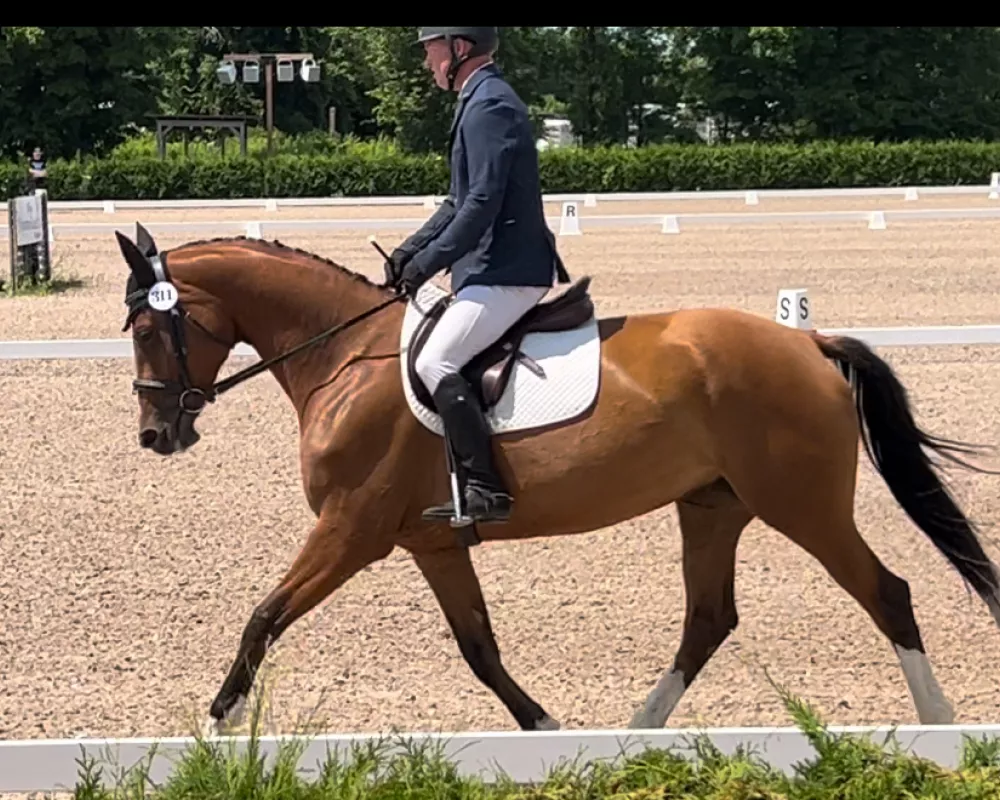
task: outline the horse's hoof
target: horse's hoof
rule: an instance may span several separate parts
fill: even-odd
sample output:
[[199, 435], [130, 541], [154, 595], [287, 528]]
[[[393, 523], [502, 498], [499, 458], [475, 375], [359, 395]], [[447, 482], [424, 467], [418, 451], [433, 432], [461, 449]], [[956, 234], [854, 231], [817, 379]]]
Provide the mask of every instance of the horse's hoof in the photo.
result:
[[559, 722], [551, 717], [546, 715], [535, 724], [535, 730], [542, 731], [551, 731], [560, 730], [561, 727]]
[[633, 715], [628, 727], [630, 729], [657, 729], [663, 727], [651, 718], [644, 707]]
[[226, 724], [232, 728], [238, 727], [242, 725], [245, 717], [246, 697], [243, 695], [239, 695], [236, 702], [226, 713], [223, 720]]
[[221, 722], [213, 717], [208, 716], [202, 725], [201, 736], [204, 740], [216, 739], [220, 734], [219, 726]]
[[209, 716], [203, 726], [203, 738], [213, 738], [223, 736], [233, 735], [234, 731], [242, 725], [245, 713], [246, 698], [241, 695], [230, 709], [219, 719]]

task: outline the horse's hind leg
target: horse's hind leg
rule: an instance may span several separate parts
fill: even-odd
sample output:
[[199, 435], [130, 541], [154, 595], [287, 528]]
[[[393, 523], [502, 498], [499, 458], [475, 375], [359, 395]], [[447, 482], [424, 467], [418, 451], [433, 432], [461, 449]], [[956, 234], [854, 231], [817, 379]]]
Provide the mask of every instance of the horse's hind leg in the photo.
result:
[[[856, 436], [848, 426], [838, 432], [838, 418], [829, 416], [823, 431], [817, 430], [807, 439], [803, 433], [786, 448], [772, 447], [769, 461], [756, 464], [733, 481], [734, 488], [757, 516], [816, 558], [835, 581], [857, 601], [891, 643], [897, 655], [921, 724], [949, 724], [953, 718], [952, 710], [932, 672], [912, 608], [908, 583], [887, 569], [862, 538], [856, 526], [853, 515], [857, 451]], [[849, 406], [844, 417], [851, 422]]]
[[684, 693], [717, 649], [737, 625], [738, 618], [734, 597], [734, 576], [737, 545], [742, 532], [753, 517], [726, 482], [721, 480], [680, 500], [677, 504], [682, 537], [683, 572], [687, 606], [681, 642], [671, 668], [666, 671], [630, 724], [631, 728], [661, 728]]
[[953, 720], [953, 711], [932, 672], [913, 611], [908, 583], [887, 569], [864, 541], [852, 520], [825, 518], [824, 509], [818, 508], [807, 526], [784, 530], [789, 537], [818, 559], [834, 580], [862, 606], [879, 629], [890, 641], [898, 658], [921, 724], [950, 724]]

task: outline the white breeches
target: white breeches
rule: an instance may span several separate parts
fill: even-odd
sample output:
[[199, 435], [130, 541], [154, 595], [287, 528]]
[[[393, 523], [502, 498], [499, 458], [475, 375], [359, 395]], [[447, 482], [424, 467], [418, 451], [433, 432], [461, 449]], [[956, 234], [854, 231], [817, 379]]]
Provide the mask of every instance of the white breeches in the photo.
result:
[[543, 298], [550, 288], [526, 286], [522, 287], [469, 285], [459, 291], [454, 302], [447, 308], [428, 338], [416, 360], [415, 370], [432, 395], [442, 378], [449, 374], [457, 373], [475, 356], [497, 341], [504, 332]]

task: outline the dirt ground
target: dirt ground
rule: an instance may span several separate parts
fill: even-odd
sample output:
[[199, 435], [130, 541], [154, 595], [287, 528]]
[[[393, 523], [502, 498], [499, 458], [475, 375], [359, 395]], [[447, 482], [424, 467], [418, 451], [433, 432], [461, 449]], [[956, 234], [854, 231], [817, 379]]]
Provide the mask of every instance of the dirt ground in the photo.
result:
[[[234, 390], [203, 416], [202, 441], [192, 452], [164, 460], [139, 450], [130, 360], [0, 363], [0, 656], [0, 738], [185, 735], [206, 712], [229, 666], [248, 615], [292, 560], [312, 523], [298, 478], [296, 418], [276, 382], [266, 373]], [[673, 237], [645, 230], [607, 230], [558, 240], [571, 275], [593, 275], [592, 289], [601, 315], [709, 305], [736, 307], [773, 317], [778, 289], [808, 287], [818, 327], [996, 323], [1000, 285], [994, 251], [1000, 221], [902, 223], [871, 232], [863, 224], [702, 227]], [[560, 540], [485, 545], [473, 552], [505, 663], [516, 680], [567, 728], [623, 727], [675, 655], [685, 611], [678, 528], [673, 508], [612, 528]], [[788, 718], [762, 670], [837, 723], [909, 723], [918, 721], [893, 650], [853, 600], [808, 555], [757, 521], [741, 539], [736, 590], [741, 624], [709, 663], [668, 721], [671, 726], [788, 724]], [[330, 731], [516, 729], [500, 702], [477, 682], [462, 659], [428, 588], [405, 555], [398, 553], [361, 574], [285, 634], [275, 649], [275, 722], [286, 731], [308, 714]], [[1000, 714], [1000, 691], [993, 670], [1000, 657], [1000, 634], [983, 604], [967, 593], [956, 573], [911, 523], [863, 459], [856, 508], [860, 529], [885, 565], [909, 581], [916, 613], [936, 674], [962, 722], [994, 722]], [[83, 287], [56, 296], [4, 299], [0, 308], [0, 339], [120, 337], [126, 269], [112, 235], [56, 241], [56, 274], [82, 279]], [[918, 421], [944, 436], [1000, 443], [1000, 351], [986, 346], [883, 349], [909, 389]], [[376, 278], [382, 266], [361, 230], [282, 237]], [[956, 474], [951, 479], [962, 507], [982, 524], [988, 551], [996, 558], [997, 477]], [[584, 213], [654, 213], [616, 202]], [[160, 236], [160, 248], [178, 245], [187, 237]], [[388, 249], [406, 232], [379, 235]], [[206, 211], [197, 219], [222, 220], [222, 211]], [[771, 200], [755, 209], [792, 210]], [[865, 198], [838, 207], [873, 208]], [[142, 211], [143, 222], [169, 217]]]

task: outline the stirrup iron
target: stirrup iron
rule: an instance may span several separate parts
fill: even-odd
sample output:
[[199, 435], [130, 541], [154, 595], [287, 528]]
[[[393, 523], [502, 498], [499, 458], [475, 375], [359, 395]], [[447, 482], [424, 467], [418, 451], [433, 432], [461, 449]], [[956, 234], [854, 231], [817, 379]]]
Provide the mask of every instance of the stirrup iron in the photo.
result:
[[450, 438], [446, 433], [444, 437], [444, 444], [446, 452], [446, 460], [449, 473], [454, 513], [449, 522], [451, 528], [464, 528], [474, 524], [474, 520], [464, 512], [464, 496], [459, 483], [456, 464]]

